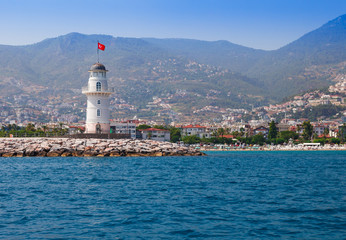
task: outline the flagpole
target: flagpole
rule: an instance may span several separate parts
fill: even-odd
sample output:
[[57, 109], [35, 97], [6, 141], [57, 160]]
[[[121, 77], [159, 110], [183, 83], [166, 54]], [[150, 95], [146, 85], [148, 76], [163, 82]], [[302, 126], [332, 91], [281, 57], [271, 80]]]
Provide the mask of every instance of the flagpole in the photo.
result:
[[98, 42], [97, 52], [98, 58], [98, 64], [99, 62], [99, 40]]

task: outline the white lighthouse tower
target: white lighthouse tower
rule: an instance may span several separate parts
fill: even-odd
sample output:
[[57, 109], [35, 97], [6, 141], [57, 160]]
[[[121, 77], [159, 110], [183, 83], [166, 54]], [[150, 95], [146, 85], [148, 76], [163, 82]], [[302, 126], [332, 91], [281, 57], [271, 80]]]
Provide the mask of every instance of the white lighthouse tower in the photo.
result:
[[86, 118], [85, 133], [110, 133], [110, 124], [109, 117], [110, 119], [109, 104], [109, 96], [114, 92], [114, 88], [109, 88], [108, 85], [106, 75], [107, 70], [103, 64], [99, 63], [94, 63], [89, 70], [90, 74], [88, 84], [88, 86], [82, 88], [82, 93], [87, 96], [87, 107]]

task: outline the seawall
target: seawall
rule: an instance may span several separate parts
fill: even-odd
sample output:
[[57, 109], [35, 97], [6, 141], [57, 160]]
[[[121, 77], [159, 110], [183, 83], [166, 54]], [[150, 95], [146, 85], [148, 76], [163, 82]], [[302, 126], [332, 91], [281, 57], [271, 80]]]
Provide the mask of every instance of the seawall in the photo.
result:
[[100, 157], [113, 156], [111, 157], [120, 156], [200, 156], [205, 154], [192, 148], [184, 147], [174, 143], [164, 142], [149, 140], [116, 139], [83, 139], [61, 138], [0, 138], [0, 157], [23, 157], [27, 156], [32, 157], [36, 156], [43, 157], [66, 157], [70, 156], [81, 157], [91, 157], [95, 156]]

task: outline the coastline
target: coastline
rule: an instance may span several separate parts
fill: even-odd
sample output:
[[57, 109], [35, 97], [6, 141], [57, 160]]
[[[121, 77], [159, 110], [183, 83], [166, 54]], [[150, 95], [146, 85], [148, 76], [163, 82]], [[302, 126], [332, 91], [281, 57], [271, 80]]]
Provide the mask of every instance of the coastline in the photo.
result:
[[65, 157], [98, 157], [143, 156], [201, 156], [206, 154], [199, 150], [189, 147], [180, 146], [174, 143], [149, 140], [117, 139], [83, 139], [61, 138], [0, 138], [0, 157]]
[[343, 146], [326, 146], [310, 147], [306, 147], [286, 146], [272, 146], [268, 147], [248, 148], [237, 148], [221, 149], [203, 148], [203, 147], [198, 150], [205, 152], [208, 151], [214, 152], [212, 151], [222, 151], [226, 152], [231, 151], [345, 151], [346, 149], [346, 145], [341, 145]]

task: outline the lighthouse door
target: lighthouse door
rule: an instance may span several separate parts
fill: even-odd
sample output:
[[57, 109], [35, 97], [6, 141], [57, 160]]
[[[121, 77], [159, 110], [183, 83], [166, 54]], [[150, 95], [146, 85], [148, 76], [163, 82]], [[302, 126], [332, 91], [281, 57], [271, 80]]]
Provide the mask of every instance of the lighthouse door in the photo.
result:
[[99, 134], [101, 133], [101, 127], [99, 123], [97, 124], [96, 125], [96, 133]]

